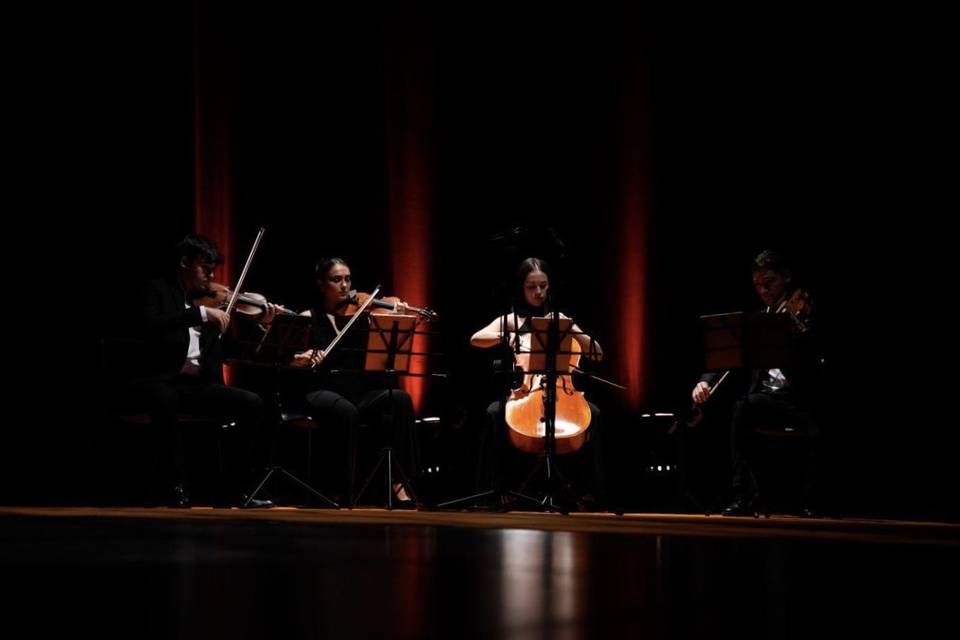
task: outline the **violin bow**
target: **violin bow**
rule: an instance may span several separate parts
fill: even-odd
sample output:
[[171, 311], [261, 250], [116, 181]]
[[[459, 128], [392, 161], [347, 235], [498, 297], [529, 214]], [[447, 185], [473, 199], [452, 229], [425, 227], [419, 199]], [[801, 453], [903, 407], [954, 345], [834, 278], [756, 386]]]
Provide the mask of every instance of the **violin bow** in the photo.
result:
[[236, 286], [234, 289], [226, 310], [228, 316], [232, 313], [246, 277], [262, 238], [265, 232], [265, 226], [260, 228], [248, 256]]
[[[371, 304], [376, 296], [380, 291], [381, 287], [377, 285], [377, 287], [358, 309], [353, 316], [339, 333], [333, 339], [326, 349], [322, 350], [325, 357], [336, 345], [347, 332], [353, 324]], [[317, 365], [313, 364], [310, 368], [313, 368]]]

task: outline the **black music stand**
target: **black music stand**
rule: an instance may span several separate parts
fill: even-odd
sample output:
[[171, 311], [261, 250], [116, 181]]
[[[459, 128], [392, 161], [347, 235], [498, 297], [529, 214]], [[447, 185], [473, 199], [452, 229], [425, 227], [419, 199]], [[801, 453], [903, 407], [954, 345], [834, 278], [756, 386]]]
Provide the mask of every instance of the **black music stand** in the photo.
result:
[[[363, 371], [372, 372], [384, 372], [387, 376], [388, 404], [392, 412], [393, 403], [392, 394], [399, 375], [409, 374], [417, 317], [410, 315], [382, 315], [370, 314], [369, 319], [369, 330]], [[419, 505], [419, 500], [408, 477], [399, 461], [395, 459], [392, 443], [382, 448], [376, 464], [365, 480], [360, 490], [351, 503], [351, 508], [356, 506], [382, 467], [385, 468], [385, 481], [388, 511], [394, 509], [394, 497], [393, 486], [398, 475], [402, 484], [410, 493], [415, 503]]]
[[[704, 356], [704, 371], [724, 373], [711, 390], [711, 394], [733, 370], [744, 368], [767, 368], [782, 367], [790, 358], [790, 345], [793, 328], [792, 322], [787, 314], [733, 312], [700, 316], [701, 333]], [[678, 412], [676, 419], [669, 429], [668, 434], [673, 435], [681, 426], [694, 427], [702, 417], [701, 407], [694, 406]]]
[[793, 329], [793, 322], [788, 314], [734, 312], [730, 313], [700, 316], [706, 371], [720, 371], [741, 368], [772, 368], [785, 366], [790, 358], [790, 346]]
[[[794, 325], [789, 314], [733, 312], [729, 313], [702, 315], [700, 319], [704, 357], [704, 370], [712, 372], [725, 372], [724, 376], [737, 369], [761, 369], [780, 368], [789, 364], [791, 357], [791, 347]], [[706, 516], [716, 511], [716, 500], [705, 510]], [[674, 434], [682, 421], [678, 419], [670, 429], [669, 434]]]
[[[544, 482], [544, 490], [538, 502], [545, 511], [569, 512], [565, 504], [580, 504], [556, 463], [556, 383], [559, 370], [568, 368], [570, 355], [581, 352], [572, 350], [573, 342], [573, 320], [561, 319], [558, 313], [553, 313], [550, 318], [534, 317], [530, 319], [532, 329], [529, 367], [526, 373], [545, 375], [543, 401], [544, 449], [537, 464], [521, 486], [520, 493], [541, 471]], [[565, 502], [559, 501], [561, 495], [569, 499]]]
[[[271, 366], [275, 372], [274, 381], [278, 380], [281, 369], [289, 368], [286, 363], [290, 363], [296, 353], [308, 349], [312, 319], [308, 316], [290, 315], [277, 315], [258, 343], [254, 353], [254, 362]], [[327, 506], [339, 509], [338, 504], [302, 480], [279, 465], [270, 465], [265, 475], [243, 504], [248, 506], [275, 474], [280, 474], [307, 491]], [[278, 383], [275, 387], [275, 398], [279, 422], [286, 422], [282, 404], [281, 392]]]

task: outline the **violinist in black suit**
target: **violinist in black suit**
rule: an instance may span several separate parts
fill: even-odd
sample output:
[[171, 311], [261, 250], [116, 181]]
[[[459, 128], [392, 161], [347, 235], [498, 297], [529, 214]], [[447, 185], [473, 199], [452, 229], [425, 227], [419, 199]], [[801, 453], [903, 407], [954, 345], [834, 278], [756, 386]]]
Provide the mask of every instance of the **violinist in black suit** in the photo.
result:
[[[730, 438], [733, 472], [733, 500], [723, 511], [723, 515], [743, 515], [752, 512], [757, 495], [757, 485], [754, 473], [756, 457], [762, 449], [754, 446], [756, 430], [774, 427], [817, 437], [820, 431], [816, 409], [820, 392], [819, 385], [820, 355], [817, 347], [813, 301], [809, 294], [795, 285], [791, 266], [783, 255], [773, 250], [764, 250], [753, 260], [752, 285], [765, 306], [764, 313], [788, 313], [792, 319], [794, 327], [792, 337], [790, 366], [767, 369], [751, 369], [747, 373], [743, 394], [735, 403], [731, 425]], [[710, 398], [712, 388], [720, 378], [720, 373], [704, 374], [691, 393], [695, 405], [700, 406]], [[803, 483], [806, 503], [812, 490], [814, 467], [808, 466]], [[809, 504], [805, 504], [802, 509], [809, 510]]]
[[[224, 261], [214, 242], [202, 235], [189, 234], [176, 245], [170, 272], [165, 277], [150, 281], [144, 289], [140, 306], [138, 333], [143, 340], [142, 350], [138, 355], [138, 371], [130, 390], [134, 398], [150, 415], [172, 463], [172, 492], [167, 500], [175, 506], [189, 506], [185, 454], [176, 418], [178, 413], [189, 413], [236, 425], [239, 436], [239, 451], [231, 462], [235, 484], [252, 482], [256, 468], [265, 464], [270, 443], [264, 420], [264, 404], [260, 396], [250, 391], [225, 385], [222, 369], [224, 354], [233, 344], [227, 330], [231, 319], [222, 309], [195, 303], [209, 289], [215, 268]], [[268, 324], [278, 309], [269, 303], [260, 323]], [[241, 487], [235, 487], [237, 499], [241, 496]], [[257, 500], [258, 507], [266, 504]]]

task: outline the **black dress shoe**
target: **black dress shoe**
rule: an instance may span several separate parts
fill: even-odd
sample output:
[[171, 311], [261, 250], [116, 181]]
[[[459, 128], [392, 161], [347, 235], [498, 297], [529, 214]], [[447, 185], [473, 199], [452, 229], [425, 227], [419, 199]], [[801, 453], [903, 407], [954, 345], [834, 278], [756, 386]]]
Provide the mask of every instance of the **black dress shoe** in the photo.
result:
[[722, 516], [736, 516], [753, 515], [754, 511], [754, 499], [741, 495], [737, 495], [731, 503], [721, 511]]
[[188, 508], [191, 506], [188, 492], [185, 485], [181, 484], [176, 484], [173, 488], [170, 497], [169, 506], [175, 508]]
[[247, 496], [242, 496], [240, 502], [240, 508], [271, 508], [277, 505], [268, 499], [250, 498]]
[[594, 513], [609, 512], [617, 512], [617, 508], [612, 508], [610, 501], [601, 497], [590, 494], [586, 494], [579, 497], [576, 502], [576, 510], [580, 512], [590, 512]]
[[798, 513], [799, 516], [803, 518], [819, 518], [820, 516], [819, 512], [815, 508], [810, 505], [806, 505], [801, 507]]

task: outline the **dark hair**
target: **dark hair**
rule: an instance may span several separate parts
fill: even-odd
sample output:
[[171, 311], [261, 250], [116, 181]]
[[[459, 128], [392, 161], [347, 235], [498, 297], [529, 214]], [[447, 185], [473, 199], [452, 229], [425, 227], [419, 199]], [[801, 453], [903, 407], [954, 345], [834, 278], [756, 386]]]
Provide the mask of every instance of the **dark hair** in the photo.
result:
[[[516, 281], [515, 300], [514, 304], [517, 311], [527, 316], [531, 311], [524, 295], [524, 288], [526, 279], [531, 273], [538, 272], [543, 272], [550, 281], [551, 277], [550, 267], [545, 261], [535, 257], [529, 257], [521, 262], [517, 270]], [[544, 312], [549, 304], [549, 294], [544, 306]]]
[[189, 265], [198, 259], [218, 265], [223, 265], [224, 259], [217, 246], [212, 240], [202, 235], [192, 233], [187, 235], [176, 244], [174, 251], [175, 262], [178, 264], [185, 258]]
[[319, 279], [325, 277], [327, 273], [333, 266], [338, 264], [348, 266], [345, 260], [341, 258], [332, 256], [326, 256], [319, 258], [315, 264], [314, 273], [315, 279]]
[[789, 282], [792, 278], [792, 265], [787, 256], [775, 250], [768, 249], [763, 251], [754, 258], [753, 263], [753, 271], [764, 270], [770, 270], [781, 275]]
[[544, 261], [535, 257], [528, 257], [520, 263], [517, 272], [517, 285], [520, 291], [523, 289], [527, 276], [531, 273], [539, 271], [545, 273], [549, 278], [551, 274], [549, 265]]

